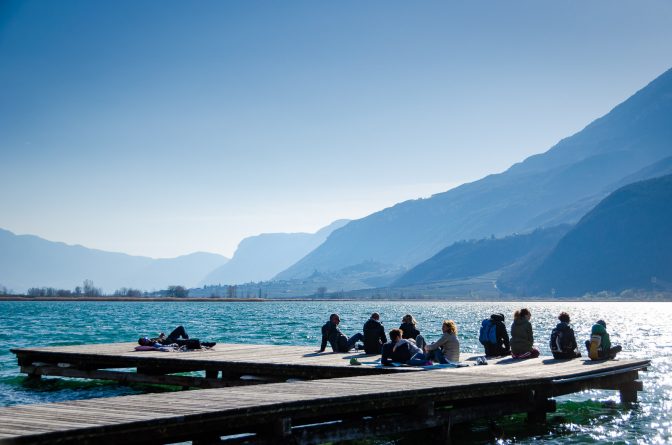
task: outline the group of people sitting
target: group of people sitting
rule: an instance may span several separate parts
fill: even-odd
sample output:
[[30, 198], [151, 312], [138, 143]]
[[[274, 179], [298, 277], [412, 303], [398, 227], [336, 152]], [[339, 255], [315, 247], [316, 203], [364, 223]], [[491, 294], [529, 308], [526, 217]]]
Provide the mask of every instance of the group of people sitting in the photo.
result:
[[[436, 341], [428, 344], [418, 329], [416, 320], [409, 314], [405, 315], [399, 328], [390, 330], [388, 340], [379, 313], [374, 312], [363, 326], [363, 332], [348, 337], [339, 329], [340, 319], [339, 314], [331, 314], [329, 319], [322, 327], [322, 340], [319, 352], [324, 352], [328, 342], [334, 352], [345, 352], [359, 348], [358, 342], [363, 342], [363, 349], [366, 354], [382, 354], [381, 363], [386, 366], [394, 362], [412, 365], [428, 365], [434, 363], [446, 364], [459, 362], [460, 351], [456, 323], [452, 320], [443, 320], [442, 325], [442, 336]], [[505, 317], [502, 313], [493, 314], [482, 322], [479, 334], [479, 341], [484, 347], [486, 357], [498, 357], [511, 355], [515, 359], [537, 358], [540, 353], [534, 346], [534, 339], [530, 312], [526, 307], [515, 312], [509, 335], [505, 323]], [[562, 311], [558, 317], [559, 322], [551, 333], [549, 344], [554, 359], [569, 359], [581, 356], [568, 313]], [[591, 329], [591, 338], [585, 342], [589, 358], [596, 360], [613, 358], [622, 350], [621, 346], [612, 346], [604, 320], [598, 320]]]

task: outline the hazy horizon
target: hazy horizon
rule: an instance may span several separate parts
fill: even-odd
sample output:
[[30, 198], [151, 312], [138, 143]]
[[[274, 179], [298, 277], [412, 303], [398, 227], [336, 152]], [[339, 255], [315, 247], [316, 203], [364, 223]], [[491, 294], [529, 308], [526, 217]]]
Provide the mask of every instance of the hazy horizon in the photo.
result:
[[544, 151], [613, 108], [670, 67], [672, 4], [660, 0], [641, 4], [599, 1], [588, 4], [541, 4], [536, 2], [451, 4], [434, 1], [421, 6], [398, 2], [348, 2], [331, 5], [310, 3], [120, 2], [114, 3], [9, 1], [0, 6], [0, 157], [5, 185], [0, 190], [0, 228], [91, 248], [161, 258], [201, 251], [231, 256], [239, 242], [247, 236], [277, 232], [314, 232], [338, 219], [357, 219], [405, 200], [425, 197], [503, 170], [529, 156]]

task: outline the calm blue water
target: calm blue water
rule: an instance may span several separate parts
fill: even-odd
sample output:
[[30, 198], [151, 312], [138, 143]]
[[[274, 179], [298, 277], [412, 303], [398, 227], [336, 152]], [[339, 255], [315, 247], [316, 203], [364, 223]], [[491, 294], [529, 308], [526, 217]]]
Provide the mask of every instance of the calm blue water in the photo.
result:
[[[561, 309], [569, 312], [579, 340], [587, 338], [592, 323], [599, 318], [606, 319], [613, 343], [623, 344], [622, 357], [651, 358], [653, 363], [649, 371], [641, 374], [645, 389], [640, 395], [640, 403], [630, 410], [617, 405], [618, 392], [590, 391], [558, 399], [558, 413], [552, 415], [550, 426], [530, 430], [520, 418], [501, 419], [508, 438], [505, 442], [528, 443], [623, 443], [652, 444], [672, 442], [672, 303], [520, 303], [409, 302], [311, 302], [223, 303], [51, 302], [0, 302], [0, 318], [3, 328], [0, 333], [0, 406], [134, 394], [158, 389], [146, 386], [120, 386], [116, 384], [67, 379], [50, 378], [36, 384], [26, 384], [9, 349], [15, 347], [133, 341], [139, 336], [168, 330], [179, 324], [185, 325], [192, 336], [215, 341], [319, 346], [319, 329], [331, 312], [340, 312], [343, 331], [348, 334], [359, 331], [371, 312], [378, 310], [387, 329], [397, 327], [403, 314], [410, 312], [417, 318], [421, 331], [432, 339], [438, 337], [442, 319], [449, 318], [457, 321], [462, 352], [480, 352], [477, 335], [481, 320], [493, 312], [505, 313], [509, 325], [513, 311], [526, 305], [531, 311], [537, 346], [548, 356], [548, 336]], [[485, 435], [474, 434], [476, 444]]]

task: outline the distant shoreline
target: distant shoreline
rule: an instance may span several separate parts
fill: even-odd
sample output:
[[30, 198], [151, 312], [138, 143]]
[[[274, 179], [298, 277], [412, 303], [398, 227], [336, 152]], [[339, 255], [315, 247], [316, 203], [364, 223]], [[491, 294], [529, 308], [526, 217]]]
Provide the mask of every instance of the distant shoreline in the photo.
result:
[[29, 302], [33, 301], [48, 302], [182, 302], [186, 303], [195, 302], [219, 302], [223, 303], [242, 302], [255, 302], [259, 303], [278, 302], [367, 302], [371, 303], [382, 302], [435, 302], [440, 303], [455, 302], [504, 303], [520, 302], [529, 303], [544, 303], [555, 302], [562, 303], [600, 302], [604, 303], [613, 302], [619, 303], [636, 302], [672, 302], [672, 298], [652, 299], [627, 299], [610, 298], [606, 299], [592, 298], [541, 298], [527, 299], [515, 298], [495, 299], [452, 298], [448, 299], [426, 298], [408, 298], [404, 299], [394, 298], [385, 299], [379, 298], [309, 298], [305, 297], [289, 298], [235, 298], [213, 297], [187, 297], [183, 298], [169, 297], [82, 297], [78, 298], [68, 297], [32, 297], [17, 295], [5, 295], [0, 297], [0, 301], [17, 301]]

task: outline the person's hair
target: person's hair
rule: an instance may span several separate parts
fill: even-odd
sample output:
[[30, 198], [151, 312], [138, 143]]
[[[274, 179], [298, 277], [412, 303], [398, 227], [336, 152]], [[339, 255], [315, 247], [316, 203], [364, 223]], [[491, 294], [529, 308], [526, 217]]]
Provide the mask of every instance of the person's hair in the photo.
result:
[[399, 329], [393, 329], [389, 331], [389, 333], [390, 339], [399, 338], [401, 338], [403, 334], [403, 330]]
[[442, 326], [446, 326], [447, 328], [447, 333], [455, 335], [457, 335], [457, 328], [456, 323], [452, 320], [444, 320]]
[[334, 319], [335, 318], [339, 318], [340, 321], [340, 317], [338, 313], [332, 313], [329, 318], [330, 321]]
[[380, 316], [380, 314], [376, 312], [374, 312], [373, 314], [372, 312], [371, 318], [375, 320], [379, 320]]
[[570, 321], [570, 317], [568, 313], [563, 311], [559, 314], [558, 319], [562, 322], [569, 323]]
[[150, 344], [152, 342], [146, 337], [140, 337], [138, 340], [138, 344], [142, 346], [146, 346]]
[[413, 316], [411, 314], [407, 314], [402, 318], [402, 322], [405, 323], [410, 323], [414, 325], [418, 324], [417, 323]]
[[526, 308], [522, 308], [522, 309], [515, 311], [514, 315], [514, 319], [520, 319], [526, 316], [531, 315], [530, 311]]

